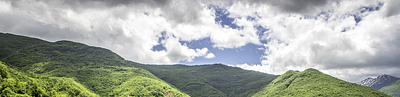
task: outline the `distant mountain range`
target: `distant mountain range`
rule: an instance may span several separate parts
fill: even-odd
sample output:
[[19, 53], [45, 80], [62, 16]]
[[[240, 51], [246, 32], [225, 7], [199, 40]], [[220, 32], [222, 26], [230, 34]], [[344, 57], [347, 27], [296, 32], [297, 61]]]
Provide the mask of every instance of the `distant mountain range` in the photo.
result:
[[358, 83], [358, 84], [370, 87], [376, 90], [378, 90], [385, 93], [390, 95], [394, 97], [400, 97], [400, 78], [397, 77], [384, 74], [385, 75], [381, 75], [375, 78], [368, 78]]
[[[90, 46], [80, 43], [69, 41], [65, 41], [49, 42], [34, 38], [4, 33], [0, 33], [0, 97], [7, 97], [89, 97], [159, 97], [186, 97], [190, 96], [197, 97], [244, 97], [287, 96], [294, 97], [317, 96], [360, 96], [385, 97], [397, 94], [389, 94], [398, 92], [400, 82], [385, 86], [378, 91], [368, 87], [357, 84], [346, 82], [323, 73], [315, 69], [308, 69], [302, 72], [293, 71], [291, 70], [282, 75], [274, 75], [232, 67], [221, 64], [214, 64], [193, 66], [181, 65], [151, 65], [138, 63], [126, 60], [117, 54], [107, 49]], [[378, 77], [388, 79], [390, 77]], [[379, 91], [382, 91], [390, 95], [387, 95]]]
[[400, 79], [400, 78], [399, 78], [392, 76], [384, 74], [385, 75], [381, 75], [376, 78], [368, 78], [359, 82], [359, 84], [370, 87], [376, 90], [378, 90], [385, 86], [392, 84], [394, 82], [395, 82]]

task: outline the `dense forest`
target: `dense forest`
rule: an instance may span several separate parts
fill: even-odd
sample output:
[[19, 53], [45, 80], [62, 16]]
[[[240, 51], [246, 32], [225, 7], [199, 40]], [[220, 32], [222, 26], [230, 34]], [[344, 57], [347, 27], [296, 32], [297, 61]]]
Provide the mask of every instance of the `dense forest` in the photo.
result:
[[244, 70], [236, 67], [232, 67], [220, 64], [204, 65], [193, 66], [179, 65], [145, 65], [132, 62], [128, 62], [136, 67], [140, 67], [149, 71], [163, 80], [170, 83], [175, 86], [179, 89], [195, 97], [213, 96], [214, 97], [244, 97], [252, 95], [261, 90], [264, 86], [268, 84], [278, 76], [272, 75], [254, 71]]
[[7, 66], [2, 62], [0, 62], [0, 67], [1, 73], [0, 75], [1, 85], [0, 89], [2, 93], [1, 94], [2, 97], [17, 96], [21, 97], [32, 96], [38, 97], [45, 96], [59, 97], [62, 96], [66, 97], [67, 96], [79, 96], [94, 97], [98, 96], [98, 95], [87, 89], [82, 85], [76, 82], [74, 79], [62, 77], [41, 77], [36, 75], [36, 76], [31, 78], [32, 74], [27, 74], [16, 69], [10, 68]]
[[[343, 81], [313, 69], [308, 69], [302, 72], [289, 71], [280, 76], [274, 75], [232, 67], [221, 64], [198, 65], [194, 66], [180, 65], [147, 65], [126, 60], [112, 51], [103, 48], [90, 46], [80, 43], [68, 41], [47, 42], [39, 39], [16, 35], [5, 33], [0, 33], [0, 95], [3, 97], [15, 96], [28, 97], [32, 96], [35, 97], [94, 97], [98, 96], [105, 97], [124, 97], [128, 96], [139, 97], [186, 97], [190, 96], [197, 97], [248, 97], [253, 96], [257, 97], [272, 96], [389, 96], [381, 92], [368, 87]], [[398, 92], [399, 81], [386, 89], [388, 94]]]

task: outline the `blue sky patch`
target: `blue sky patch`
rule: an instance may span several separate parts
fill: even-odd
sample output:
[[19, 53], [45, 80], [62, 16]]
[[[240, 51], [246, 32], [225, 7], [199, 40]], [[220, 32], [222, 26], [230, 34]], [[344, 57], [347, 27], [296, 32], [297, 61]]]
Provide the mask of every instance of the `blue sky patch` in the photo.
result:
[[260, 57], [264, 54], [264, 50], [257, 48], [262, 48], [263, 46], [262, 45], [248, 44], [244, 46], [237, 48], [229, 49], [231, 48], [224, 48], [224, 50], [212, 47], [213, 43], [211, 42], [210, 38], [206, 38], [198, 40], [189, 42], [185, 41], [181, 41], [180, 40], [181, 44], [186, 44], [189, 48], [194, 49], [200, 49], [205, 47], [209, 49], [209, 52], [211, 52], [217, 57], [209, 59], [201, 57], [196, 58], [191, 62], [186, 62], [186, 60], [179, 62], [181, 64], [195, 65], [204, 64], [208, 64], [219, 63], [236, 65], [237, 64], [245, 64], [243, 63], [252, 64], [261, 64], [261, 60]]
[[220, 6], [216, 6], [210, 5], [210, 7], [208, 8], [216, 10], [215, 11], [215, 15], [217, 17], [213, 20], [217, 21], [215, 22], [221, 25], [222, 26], [227, 26], [233, 29], [241, 29], [244, 27], [240, 26], [236, 25], [238, 24], [233, 23], [235, 19], [236, 18], [232, 18], [228, 16], [231, 14], [227, 11], [227, 9], [219, 7]]
[[154, 47], [150, 50], [155, 51], [159, 51], [166, 50], [166, 49], [161, 43], [161, 41], [167, 39], [167, 36], [165, 31], [163, 31], [163, 33], [162, 31], [160, 35], [158, 35], [159, 39], [158, 41], [159, 45], [153, 46]]
[[158, 44], [160, 45], [153, 46], [152, 51], [159, 51], [166, 50], [166, 49], [162, 44]]
[[257, 29], [257, 32], [256, 32], [259, 37], [260, 42], [264, 44], [266, 44], [268, 41], [264, 39], [262, 39], [264, 36], [268, 34], [269, 33], [265, 33], [265, 32], [271, 30], [269, 29], [268, 29], [260, 25], [255, 25], [257, 26], [253, 26]]

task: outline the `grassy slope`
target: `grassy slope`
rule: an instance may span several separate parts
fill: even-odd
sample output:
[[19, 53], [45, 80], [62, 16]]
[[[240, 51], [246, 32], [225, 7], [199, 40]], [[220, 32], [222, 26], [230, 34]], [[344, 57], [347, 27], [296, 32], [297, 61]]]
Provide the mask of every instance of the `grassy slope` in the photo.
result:
[[394, 97], [400, 97], [400, 80], [398, 80], [398, 81], [390, 85], [383, 87], [378, 91], [380, 91]]
[[1, 33], [0, 31], [0, 59], [2, 59], [6, 57], [11, 54], [16, 53], [19, 49], [31, 46], [34, 46], [38, 44], [45, 43], [47, 42], [39, 39], [33, 38], [22, 36], [15, 35], [6, 33]]
[[388, 95], [368, 87], [360, 85], [353, 83], [346, 82], [342, 80], [338, 79], [326, 74], [324, 74], [319, 71], [315, 69], [307, 69], [306, 71], [300, 72], [293, 71], [291, 70], [280, 76], [274, 80], [261, 91], [252, 96], [257, 97], [283, 96], [305, 97], [314, 96], [336, 96], [340, 97], [347, 96], [353, 97], [356, 96], [379, 97], [384, 97]]
[[57, 77], [44, 77], [36, 78], [28, 76], [29, 75], [25, 73], [8, 67], [1, 62], [0, 63], [0, 69], [1, 75], [0, 79], [1, 83], [0, 87], [1, 93], [0, 91], [0, 96], [4, 97], [17, 96], [52, 96], [56, 97], [81, 96], [94, 97], [99, 96], [84, 87], [80, 84], [75, 82], [75, 80], [69, 78]]
[[133, 67], [123, 62], [123, 58], [114, 53], [109, 50], [101, 48], [88, 46], [83, 44], [67, 41], [61, 41], [53, 43], [48, 42], [36, 45], [32, 47], [24, 47], [17, 51], [20, 53], [12, 53], [1, 60], [5, 62], [28, 73], [37, 74], [43, 77], [62, 77], [71, 78], [82, 84], [87, 88], [101, 96], [124, 96], [128, 95], [155, 96], [165, 95], [184, 96], [188, 96], [162, 80], [158, 78], [146, 70]]
[[278, 76], [258, 72], [245, 70], [238, 68], [219, 64], [209, 65], [192, 66], [178, 65], [144, 65], [131, 62], [135, 67], [139, 67], [147, 70], [163, 80], [168, 82], [172, 84], [181, 90], [195, 97], [202, 97], [206, 96], [215, 97], [243, 97], [250, 96], [262, 89], [266, 85]]

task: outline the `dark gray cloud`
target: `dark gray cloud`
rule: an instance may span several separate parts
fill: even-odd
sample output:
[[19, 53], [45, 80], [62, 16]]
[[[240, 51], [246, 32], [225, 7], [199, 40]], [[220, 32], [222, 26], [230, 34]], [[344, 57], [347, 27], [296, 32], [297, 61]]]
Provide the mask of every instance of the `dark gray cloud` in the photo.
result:
[[387, 6], [385, 6], [387, 10], [385, 13], [387, 17], [388, 17], [400, 14], [399, 5], [400, 5], [400, 1], [398, 0], [388, 0], [390, 1], [384, 4]]
[[[199, 1], [183, 1], [161, 0], [36, 0], [30, 1], [17, 0], [10, 2], [14, 9], [26, 9], [29, 7], [26, 7], [27, 2], [39, 2], [45, 5], [56, 9], [53, 11], [57, 11], [57, 9], [71, 9], [76, 12], [84, 12], [89, 9], [100, 10], [104, 10], [113, 9], [112, 14], [117, 17], [124, 19], [128, 16], [128, 11], [142, 11], [144, 14], [147, 10], [151, 12], [157, 10], [161, 10], [160, 14], [175, 24], [185, 23], [188, 24], [196, 24], [199, 20], [198, 21], [199, 16], [199, 12], [202, 8]], [[41, 9], [36, 8], [30, 9], [40, 14], [49, 14], [49, 13], [40, 12]], [[127, 7], [122, 10], [114, 9], [117, 7]], [[51, 15], [58, 12], [51, 12]]]
[[329, 2], [326, 0], [250, 0], [248, 1], [250, 4], [254, 4], [256, 5], [261, 4], [265, 4], [270, 5], [276, 7], [278, 11], [280, 11], [288, 13], [299, 13], [305, 15], [311, 15], [316, 13], [317, 12]]
[[[75, 9], [77, 11], [83, 9], [89, 9], [87, 8], [96, 9], [105, 9], [117, 6], [128, 6], [132, 5], [139, 6], [146, 6], [158, 8], [159, 7], [169, 6], [171, 0], [33, 0], [28, 2], [40, 2], [49, 4], [50, 6], [59, 7], [66, 7]], [[11, 3], [13, 7], [20, 7], [25, 6], [20, 2], [24, 2], [26, 1], [18, 0], [12, 0], [12, 2]]]
[[25, 35], [33, 37], [46, 37], [45, 39], [49, 41], [56, 41], [64, 39], [72, 39], [70, 40], [84, 39], [85, 37], [81, 33], [73, 31], [72, 30], [68, 28], [62, 29], [57, 26], [44, 24], [41, 22], [36, 21], [26, 17], [16, 14], [10, 14], [0, 13], [0, 31], [6, 32], [10, 32], [21, 35]]

